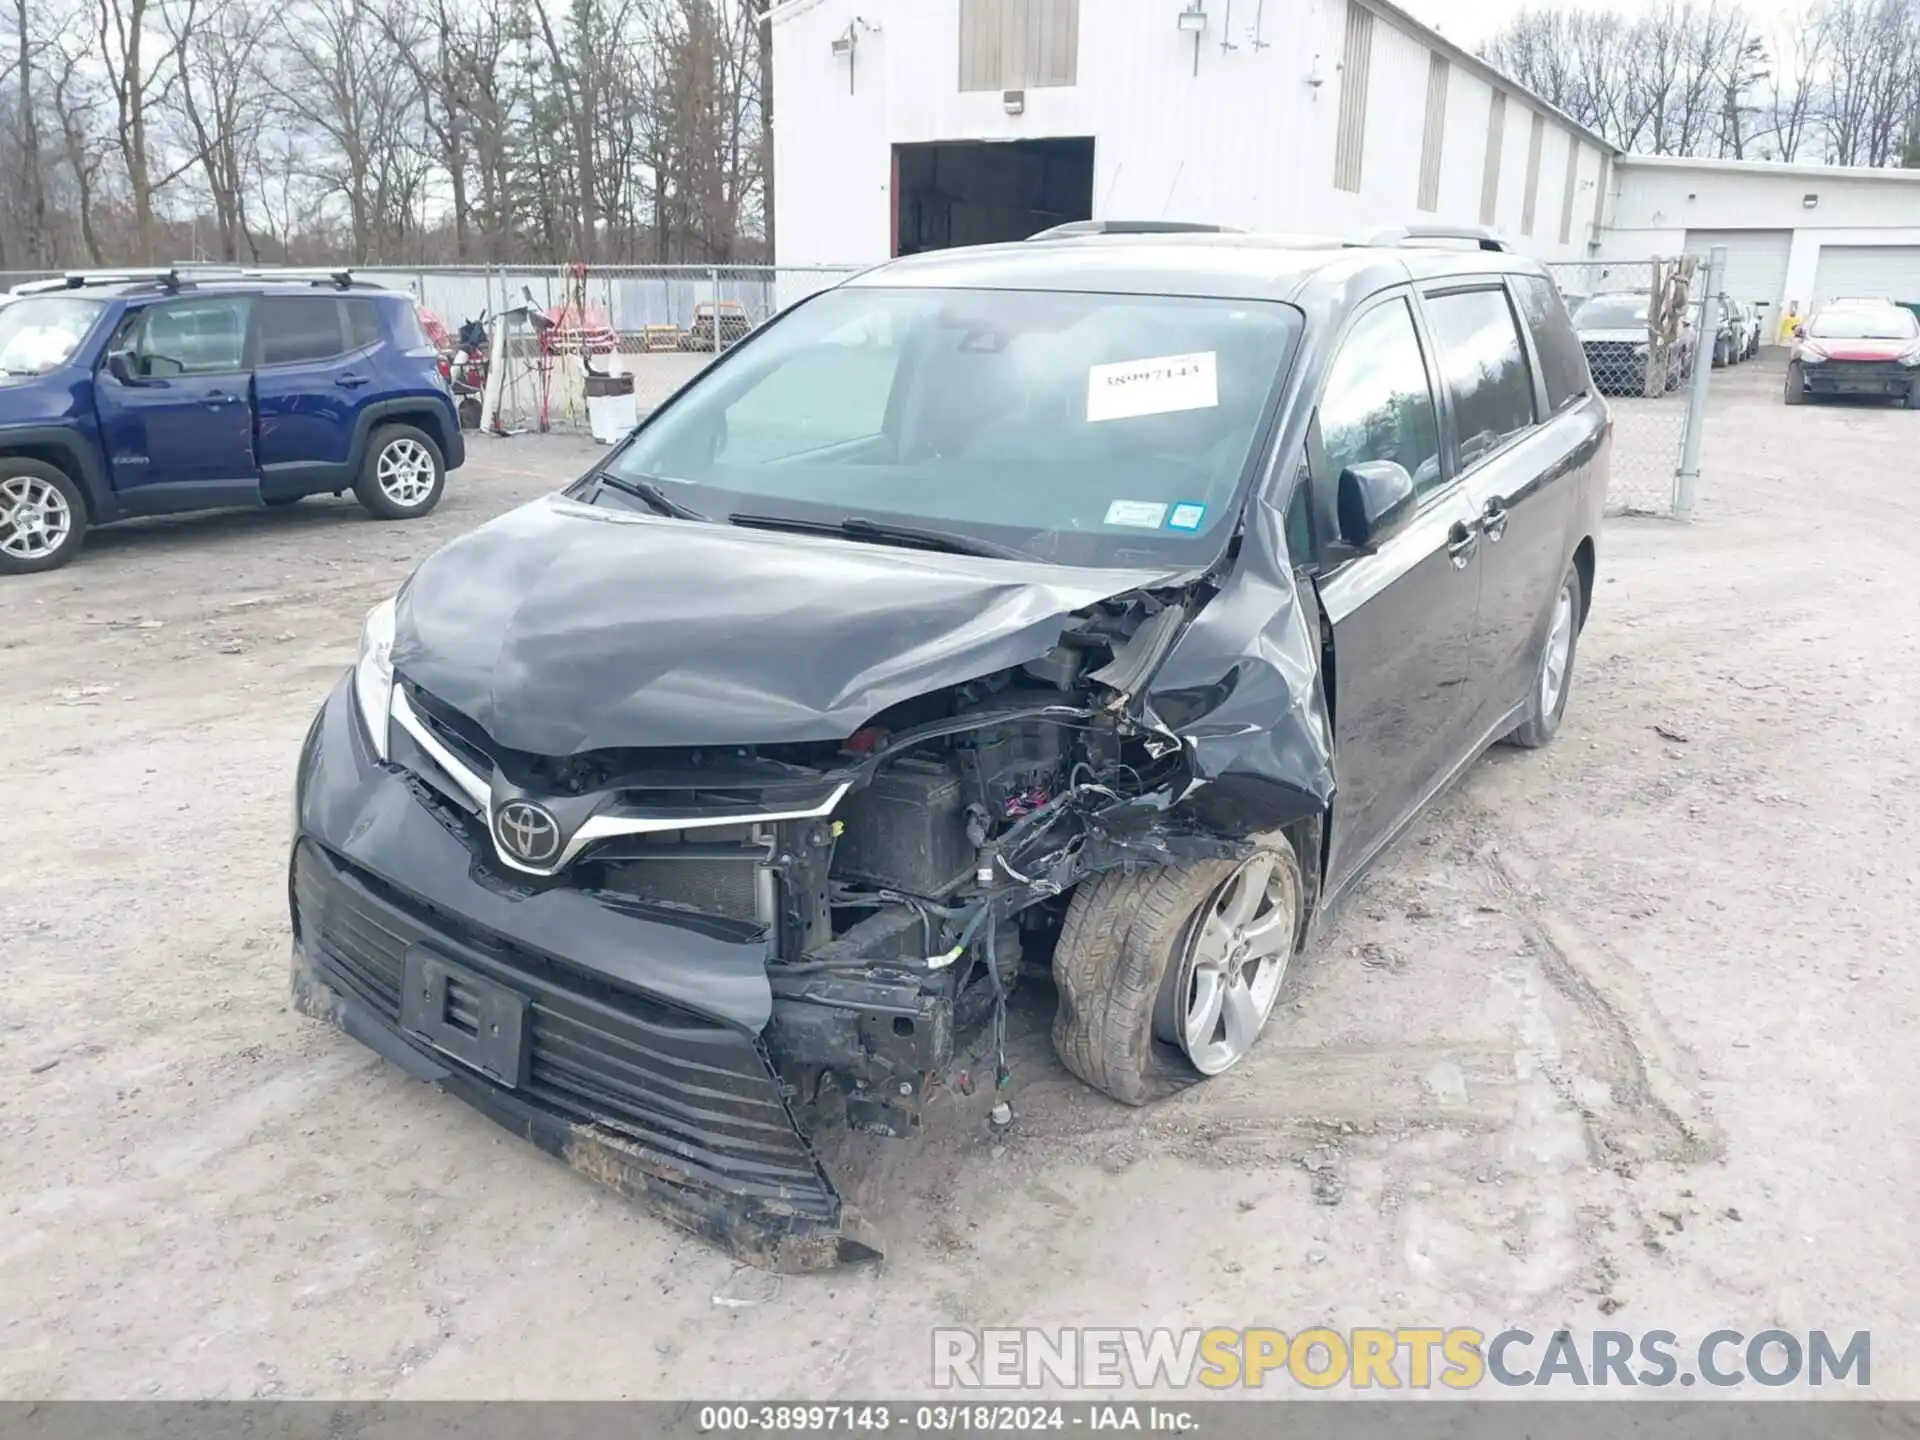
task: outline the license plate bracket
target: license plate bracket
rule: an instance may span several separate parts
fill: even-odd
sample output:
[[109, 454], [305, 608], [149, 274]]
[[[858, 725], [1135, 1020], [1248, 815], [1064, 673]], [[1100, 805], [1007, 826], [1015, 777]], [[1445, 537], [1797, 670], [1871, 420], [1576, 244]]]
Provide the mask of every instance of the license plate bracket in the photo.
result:
[[408, 950], [404, 962], [400, 1015], [402, 1029], [447, 1056], [505, 1086], [518, 1089], [525, 1084], [528, 1059], [526, 1016], [527, 998], [429, 950], [416, 947]]

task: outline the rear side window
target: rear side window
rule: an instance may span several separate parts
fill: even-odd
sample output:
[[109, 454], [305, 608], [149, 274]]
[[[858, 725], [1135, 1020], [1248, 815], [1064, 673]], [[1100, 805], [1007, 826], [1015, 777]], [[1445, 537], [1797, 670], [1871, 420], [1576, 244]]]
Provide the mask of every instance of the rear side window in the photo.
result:
[[349, 347], [356, 350], [377, 344], [383, 336], [375, 303], [371, 299], [355, 298], [344, 301], [346, 313]]
[[1533, 385], [1505, 288], [1450, 293], [1428, 298], [1425, 305], [1434, 339], [1441, 380], [1452, 398], [1463, 469], [1535, 423]]
[[344, 354], [348, 347], [344, 337], [340, 302], [323, 296], [269, 296], [259, 301], [260, 364], [311, 363]]
[[1437, 488], [1441, 481], [1439, 433], [1429, 375], [1407, 302], [1397, 298], [1373, 308], [1354, 323], [1329, 371], [1318, 409], [1322, 443], [1334, 474], [1365, 461], [1394, 461], [1407, 470], [1421, 494]]
[[409, 350], [432, 346], [432, 342], [421, 321], [416, 305], [412, 303], [389, 306], [396, 344], [401, 348]]
[[1584, 352], [1565, 307], [1549, 281], [1539, 276], [1516, 276], [1512, 282], [1538, 357], [1550, 412], [1557, 413], [1570, 401], [1588, 392], [1590, 383]]

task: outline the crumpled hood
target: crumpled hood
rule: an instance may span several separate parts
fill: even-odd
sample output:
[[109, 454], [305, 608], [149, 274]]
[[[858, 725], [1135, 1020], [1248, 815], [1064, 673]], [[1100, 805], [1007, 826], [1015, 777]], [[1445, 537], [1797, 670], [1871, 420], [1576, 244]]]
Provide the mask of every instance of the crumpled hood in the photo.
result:
[[421, 565], [399, 595], [393, 656], [397, 672], [473, 720], [503, 747], [551, 756], [617, 747], [761, 744], [846, 739], [876, 712], [915, 696], [1039, 657], [1056, 643], [1074, 611], [1130, 589], [1166, 583], [1165, 573], [1009, 562], [602, 510], [552, 495], [515, 510], [446, 546]]

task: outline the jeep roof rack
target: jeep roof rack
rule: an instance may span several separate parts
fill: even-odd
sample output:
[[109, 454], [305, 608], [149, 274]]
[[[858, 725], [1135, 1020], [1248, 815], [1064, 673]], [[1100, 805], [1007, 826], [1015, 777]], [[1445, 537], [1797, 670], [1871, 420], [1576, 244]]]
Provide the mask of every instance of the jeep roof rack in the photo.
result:
[[1404, 247], [1437, 244], [1447, 242], [1467, 242], [1479, 250], [1501, 253], [1511, 252], [1512, 247], [1495, 229], [1481, 225], [1422, 223], [1410, 225], [1381, 227], [1365, 232], [1346, 242], [1352, 247]]
[[1200, 222], [1165, 220], [1134, 220], [1110, 219], [1071, 221], [1041, 231], [1027, 238], [1036, 241], [1095, 235], [1212, 233], [1246, 233], [1238, 227]]
[[345, 290], [366, 282], [356, 282], [349, 267], [278, 268], [209, 263], [184, 263], [171, 266], [68, 271], [58, 277], [21, 283], [9, 293], [24, 296], [103, 285], [153, 283], [171, 291], [220, 280], [242, 280], [299, 282]]

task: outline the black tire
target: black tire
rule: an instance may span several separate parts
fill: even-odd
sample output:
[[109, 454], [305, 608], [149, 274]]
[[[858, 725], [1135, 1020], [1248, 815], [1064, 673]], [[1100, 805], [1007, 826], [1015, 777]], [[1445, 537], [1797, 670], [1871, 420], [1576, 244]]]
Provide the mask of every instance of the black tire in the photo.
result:
[[[1080, 885], [1072, 898], [1052, 962], [1060, 999], [1051, 1031], [1054, 1047], [1065, 1067], [1092, 1087], [1127, 1105], [1142, 1106], [1205, 1079], [1179, 1046], [1155, 1034], [1157, 1016], [1163, 1028], [1174, 990], [1182, 981], [1188, 942], [1196, 927], [1246, 861], [1219, 859], [1144, 870], [1107, 872]], [[1291, 843], [1278, 836], [1259, 839], [1255, 853], [1274, 857], [1274, 875], [1293, 897], [1288, 960], [1297, 952], [1303, 929], [1301, 867]], [[1266, 1013], [1270, 1016], [1286, 986], [1284, 974]]]
[[1911, 410], [1920, 410], [1920, 377], [1916, 377], [1910, 384], [1904, 401], [1905, 407]]
[[[0, 518], [0, 541], [0, 575], [36, 573], [56, 569], [70, 562], [82, 547], [87, 526], [87, 512], [82, 494], [72, 479], [54, 465], [23, 457], [0, 457]], [[33, 542], [20, 537], [11, 517], [22, 501], [34, 502]], [[44, 529], [50, 506], [65, 522], [56, 539], [48, 543]], [[17, 542], [27, 548], [28, 553], [17, 553], [11, 546]], [[57, 504], [50, 503], [48, 487], [57, 499]]]
[[[357, 499], [373, 516], [385, 520], [415, 519], [428, 513], [437, 505], [445, 485], [445, 463], [439, 446], [427, 433], [409, 424], [390, 424], [373, 431], [354, 490]], [[430, 485], [419, 493], [419, 498], [409, 502], [393, 492], [396, 482], [390, 478], [384, 485], [380, 469], [384, 461], [400, 464], [403, 456], [416, 467], [420, 462], [417, 452], [407, 448], [417, 446], [430, 470]]]
[[1806, 400], [1802, 367], [1796, 362], [1791, 362], [1787, 365], [1784, 395], [1784, 403], [1789, 406], [1803, 405]]
[[[1571, 690], [1579, 637], [1586, 609], [1585, 588], [1577, 566], [1570, 566], [1558, 591], [1541, 637], [1527, 698], [1527, 709], [1524, 719], [1506, 738], [1508, 743], [1523, 749], [1541, 749], [1554, 739], [1565, 711]], [[1566, 652], [1556, 698], [1550, 707], [1545, 702], [1545, 675], [1557, 616], [1563, 598], [1570, 604], [1570, 630], [1566, 637]]]

